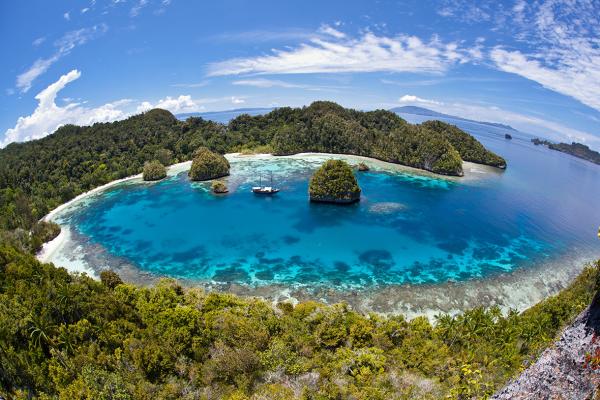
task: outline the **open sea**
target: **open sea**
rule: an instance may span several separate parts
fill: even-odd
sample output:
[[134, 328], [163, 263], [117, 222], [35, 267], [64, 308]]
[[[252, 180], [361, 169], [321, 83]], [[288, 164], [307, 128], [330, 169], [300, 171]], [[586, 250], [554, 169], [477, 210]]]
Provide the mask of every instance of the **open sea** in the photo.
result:
[[[327, 156], [235, 158], [231, 164], [231, 176], [226, 179], [231, 193], [218, 196], [210, 193], [210, 183], [191, 183], [184, 172], [157, 183], [130, 182], [111, 187], [76, 207], [69, 207], [54, 218], [62, 225], [68, 225], [85, 246], [103, 249], [111, 257], [128, 262], [143, 272], [193, 281], [234, 283], [252, 285], [324, 286], [355, 289], [394, 284], [432, 284], [489, 277], [546, 263], [566, 254], [600, 256], [600, 241], [597, 236], [600, 219], [600, 166], [542, 147], [535, 147], [524, 134], [475, 123], [448, 120], [474, 135], [487, 147], [507, 159], [507, 171], [467, 166], [467, 178], [452, 179], [388, 168], [382, 163], [366, 161], [373, 169], [368, 172], [356, 172], [363, 196], [358, 204], [347, 206], [309, 203], [307, 194], [309, 177]], [[258, 197], [249, 191], [261, 175], [265, 180], [271, 175], [281, 192], [273, 196]], [[411, 122], [422, 122], [426, 117], [402, 115]], [[503, 138], [506, 132], [513, 134], [513, 141]]]

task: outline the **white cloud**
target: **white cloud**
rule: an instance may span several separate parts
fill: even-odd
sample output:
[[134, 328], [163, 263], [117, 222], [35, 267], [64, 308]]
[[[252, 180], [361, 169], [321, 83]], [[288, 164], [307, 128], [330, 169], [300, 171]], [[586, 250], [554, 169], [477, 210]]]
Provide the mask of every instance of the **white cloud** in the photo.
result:
[[198, 112], [204, 110], [204, 106], [198, 101], [196, 101], [189, 95], [181, 95], [175, 98], [169, 96], [159, 100], [157, 103], [153, 104], [147, 101], [142, 102], [137, 108], [137, 112], [144, 112], [154, 108], [159, 108], [167, 110], [175, 114], [180, 113]]
[[83, 14], [87, 13], [90, 9], [91, 8], [86, 7], [82, 9], [81, 8], [81, 13]]
[[69, 12], [65, 12], [63, 15], [64, 19], [68, 21], [70, 21], [70, 14]]
[[298, 84], [280, 80], [269, 79], [261, 78], [254, 78], [250, 79], [242, 79], [231, 82], [233, 85], [242, 86], [247, 86], [261, 88], [274, 88], [297, 89], [302, 89], [312, 91], [331, 91], [336, 92], [342, 89], [346, 89], [349, 87], [343, 86], [319, 85]]
[[341, 39], [346, 37], [346, 34], [328, 25], [322, 25], [319, 30], [319, 32], [328, 35], [335, 37], [333, 38]]
[[413, 95], [405, 95], [397, 100], [401, 103], [415, 104], [416, 103], [432, 105], [441, 105], [444, 103], [438, 101], [421, 98], [417, 96]]
[[552, 0], [530, 3], [521, 0], [512, 8], [519, 31], [518, 37], [525, 45], [523, 49], [513, 50], [496, 46], [490, 53], [490, 57], [498, 69], [510, 73], [516, 74], [536, 82], [549, 89], [571, 97], [592, 108], [600, 111], [600, 3], [596, 1], [576, 0], [562, 1]]
[[40, 58], [35, 61], [29, 69], [17, 76], [16, 83], [16, 87], [23, 93], [27, 92], [31, 87], [34, 81], [41, 75], [47, 71], [50, 66], [64, 56], [69, 54], [76, 46], [83, 45], [88, 41], [106, 32], [108, 28], [105, 24], [100, 24], [89, 28], [84, 28], [68, 32], [62, 37], [54, 43], [56, 50], [54, 54], [47, 58]]
[[69, 124], [88, 125], [98, 122], [106, 122], [124, 118], [127, 114], [122, 110], [123, 106], [131, 102], [131, 100], [125, 99], [93, 108], [84, 107], [79, 103], [68, 103], [61, 107], [55, 103], [57, 95], [65, 86], [79, 78], [82, 74], [77, 70], [72, 70], [50, 85], [35, 96], [38, 105], [32, 114], [18, 119], [15, 127], [7, 130], [1, 143], [2, 148], [10, 143], [41, 138], [53, 132], [62, 125]]
[[280, 50], [273, 50], [273, 54], [255, 57], [231, 59], [209, 65], [208, 75], [213, 76], [248, 74], [283, 74], [306, 73], [363, 72], [418, 72], [441, 73], [454, 64], [467, 62], [473, 58], [468, 49], [460, 48], [456, 43], [443, 43], [436, 36], [427, 43], [414, 36], [403, 35], [392, 37], [378, 36], [368, 31], [356, 39], [331, 37], [327, 38], [315, 37], [295, 48]]
[[600, 110], [600, 51], [595, 55], [590, 54], [582, 59], [569, 58], [569, 60], [563, 59], [563, 64], [556, 68], [546, 67], [539, 61], [518, 51], [507, 51], [500, 48], [495, 48], [490, 55], [497, 67], [503, 71], [519, 75], [539, 83], [549, 89], [570, 96], [591, 107]]
[[46, 38], [47, 37], [40, 37], [36, 39], [32, 42], [32, 45], [36, 47], [39, 46], [45, 42]]
[[140, 0], [131, 8], [130, 12], [130, 16], [133, 17], [135, 17], [139, 15], [140, 11], [148, 4], [148, 0]]
[[237, 105], [245, 103], [245, 100], [242, 98], [234, 96], [232, 96], [231, 99], [231, 103], [235, 105]]
[[499, 31], [516, 41], [512, 48], [505, 44], [495, 46], [485, 52], [496, 68], [507, 73], [515, 74], [536, 82], [548, 89], [569, 96], [594, 109], [600, 110], [600, 2], [595, 0], [540, 0], [536, 1], [516, 0], [511, 5], [495, 0], [483, 0], [476, 2], [469, 0], [444, 0], [443, 7], [439, 14], [472, 24], [479, 24], [483, 21], [492, 20], [492, 30]]
[[200, 81], [202, 82], [192, 83], [182, 83], [172, 84], [169, 86], [174, 87], [194, 88], [195, 88], [207, 86], [210, 82], [211, 81]]
[[270, 88], [274, 87], [289, 88], [304, 88], [307, 86], [303, 85], [295, 84], [279, 80], [274, 80], [268, 79], [258, 78], [256, 79], [249, 79], [237, 80], [232, 82], [233, 85], [249, 86], [261, 88]]

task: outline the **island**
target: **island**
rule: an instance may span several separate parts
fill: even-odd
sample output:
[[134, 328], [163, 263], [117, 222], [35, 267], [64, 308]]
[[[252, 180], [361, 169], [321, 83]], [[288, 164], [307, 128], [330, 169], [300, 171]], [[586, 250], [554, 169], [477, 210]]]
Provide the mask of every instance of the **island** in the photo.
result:
[[166, 177], [166, 169], [164, 165], [160, 161], [156, 160], [152, 160], [144, 164], [143, 173], [143, 181], [155, 181], [160, 180]]
[[309, 187], [309, 192], [310, 200], [314, 202], [319, 202], [341, 204], [348, 204], [356, 202], [360, 200], [361, 189], [359, 188], [358, 183], [349, 164], [341, 160], [328, 160], [314, 173], [310, 180]]
[[218, 194], [223, 194], [228, 193], [228, 189], [225, 183], [221, 181], [213, 181], [211, 185], [211, 189], [213, 193]]
[[200, 147], [194, 154], [194, 156], [191, 167], [188, 173], [191, 180], [198, 181], [210, 180], [220, 178], [229, 175], [230, 164], [224, 156], [211, 151], [205, 147]]
[[370, 170], [369, 166], [364, 162], [360, 162], [358, 165], [358, 171], [365, 172]]
[[543, 139], [535, 138], [530, 141], [535, 145], [545, 145], [550, 149], [562, 152], [573, 156], [579, 158], [583, 159], [596, 164], [600, 165], [600, 153], [591, 149], [587, 146], [581, 143], [573, 142], [571, 144], [563, 143], [554, 143]]

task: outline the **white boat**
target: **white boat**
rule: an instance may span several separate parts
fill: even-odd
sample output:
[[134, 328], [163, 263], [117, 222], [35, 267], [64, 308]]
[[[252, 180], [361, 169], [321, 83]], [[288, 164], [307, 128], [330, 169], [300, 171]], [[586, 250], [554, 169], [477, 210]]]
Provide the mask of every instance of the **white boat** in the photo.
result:
[[252, 192], [256, 194], [260, 194], [269, 195], [274, 194], [280, 191], [280, 189], [278, 188], [273, 187], [272, 184], [273, 179], [271, 173], [271, 186], [262, 186], [262, 180], [259, 176], [259, 186], [252, 187]]

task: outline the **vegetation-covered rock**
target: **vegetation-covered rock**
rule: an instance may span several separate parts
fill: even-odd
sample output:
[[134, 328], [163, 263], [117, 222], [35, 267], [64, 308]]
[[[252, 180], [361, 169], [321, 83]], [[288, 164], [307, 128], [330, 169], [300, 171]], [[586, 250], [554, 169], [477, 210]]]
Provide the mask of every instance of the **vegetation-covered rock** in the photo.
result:
[[351, 167], [345, 161], [339, 160], [328, 160], [314, 173], [310, 180], [309, 187], [310, 201], [347, 204], [355, 202], [360, 200], [361, 189], [359, 187]]
[[466, 161], [502, 168], [506, 168], [506, 162], [503, 158], [488, 150], [472, 136], [463, 131], [456, 126], [440, 121], [435, 120], [433, 121], [427, 121], [422, 124], [427, 129], [438, 133], [448, 140], [457, 151], [462, 159]]
[[368, 171], [370, 170], [369, 166], [365, 163], [364, 162], [360, 162], [358, 165], [358, 170], [362, 172]]
[[194, 154], [194, 156], [190, 170], [188, 174], [191, 180], [196, 181], [210, 180], [229, 175], [230, 164], [224, 156], [211, 151], [205, 147], [200, 147]]
[[218, 194], [223, 194], [228, 192], [228, 189], [225, 183], [221, 181], [213, 181], [211, 185], [211, 189], [213, 193]]
[[143, 173], [143, 181], [153, 181], [160, 180], [166, 177], [166, 168], [162, 163], [157, 160], [152, 160], [144, 164]]

